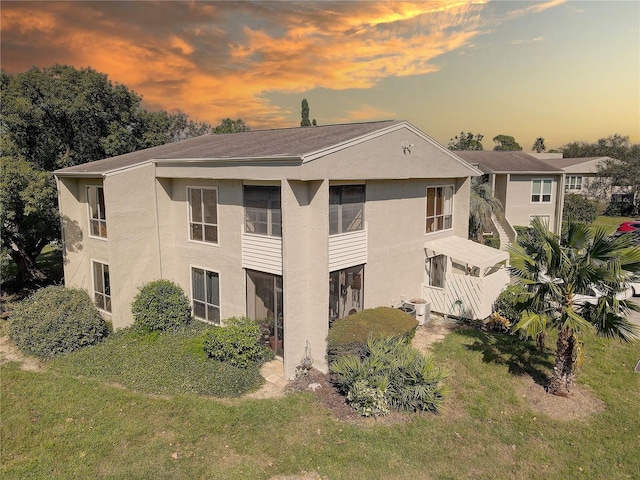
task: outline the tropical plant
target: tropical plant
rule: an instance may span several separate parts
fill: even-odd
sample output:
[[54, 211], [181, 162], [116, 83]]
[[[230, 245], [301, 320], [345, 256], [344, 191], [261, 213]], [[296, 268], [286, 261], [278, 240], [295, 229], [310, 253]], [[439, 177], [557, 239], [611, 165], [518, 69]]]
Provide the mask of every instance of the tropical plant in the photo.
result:
[[482, 177], [472, 177], [469, 217], [469, 238], [479, 243], [484, 243], [483, 235], [485, 231], [490, 231], [492, 222], [492, 215], [500, 216], [503, 215], [503, 206], [500, 200], [494, 196], [491, 186], [487, 183], [483, 181]]
[[[532, 223], [533, 235], [523, 236], [517, 245], [511, 247], [511, 272], [527, 290], [521, 297], [520, 306], [522, 310], [521, 319], [513, 329], [527, 336], [538, 337], [550, 329], [557, 330], [558, 336], [553, 370], [549, 378], [548, 389], [550, 393], [566, 396], [572, 385], [581, 351], [579, 335], [586, 332], [595, 332], [600, 335], [629, 342], [637, 340], [640, 331], [624, 317], [629, 310], [640, 310], [636, 305], [619, 298], [633, 276], [640, 271], [640, 247], [634, 247], [628, 236], [608, 237], [604, 229], [592, 229], [585, 224], [569, 222], [562, 238], [550, 232], [541, 220], [535, 218]], [[592, 286], [605, 293], [593, 304], [579, 300], [576, 295], [585, 294]]]
[[492, 140], [497, 144], [494, 148], [494, 151], [522, 151], [522, 148], [514, 138], [515, 137], [511, 136], [501, 134], [496, 136]]
[[532, 150], [538, 153], [544, 152], [546, 149], [546, 147], [544, 143], [544, 138], [542, 137], [537, 137], [532, 146]]
[[411, 346], [407, 339], [388, 337], [369, 337], [363, 357], [352, 355], [342, 356], [330, 365], [333, 380], [339, 391], [346, 395], [348, 401], [362, 416], [383, 415], [391, 408], [401, 411], [426, 411], [437, 412], [445, 398], [447, 390], [442, 383], [447, 376], [445, 372], [435, 366], [432, 360]]

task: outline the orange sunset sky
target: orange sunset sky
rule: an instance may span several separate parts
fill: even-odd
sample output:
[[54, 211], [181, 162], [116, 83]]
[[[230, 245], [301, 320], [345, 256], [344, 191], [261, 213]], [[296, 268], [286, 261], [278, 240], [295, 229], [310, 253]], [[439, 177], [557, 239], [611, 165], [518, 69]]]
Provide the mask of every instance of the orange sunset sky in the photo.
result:
[[405, 2], [361, 1], [183, 2], [161, 1], [12, 2], [1, 1], [1, 61], [4, 72], [15, 74], [33, 66], [44, 67], [59, 63], [82, 67], [90, 66], [143, 96], [146, 109], [183, 110], [192, 118], [218, 124], [223, 117], [241, 118], [254, 129], [300, 125], [300, 100], [308, 98], [312, 117], [322, 124], [395, 118], [408, 120], [443, 144], [462, 130], [484, 134], [484, 149], [492, 149], [495, 134], [512, 135], [528, 151], [536, 137], [543, 136], [549, 149], [574, 140], [592, 141], [614, 133], [630, 136], [633, 142], [640, 142], [640, 2], [634, 1], [437, 1]]

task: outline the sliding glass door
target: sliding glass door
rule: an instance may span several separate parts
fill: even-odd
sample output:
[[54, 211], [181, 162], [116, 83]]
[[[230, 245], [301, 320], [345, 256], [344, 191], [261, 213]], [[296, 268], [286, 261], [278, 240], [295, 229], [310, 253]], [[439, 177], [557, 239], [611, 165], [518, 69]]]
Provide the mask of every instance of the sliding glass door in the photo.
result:
[[282, 277], [275, 275], [254, 271], [247, 271], [247, 314], [250, 318], [263, 321], [262, 322], [264, 332], [265, 342], [278, 356], [283, 356], [284, 352], [284, 324], [283, 301], [283, 288]]

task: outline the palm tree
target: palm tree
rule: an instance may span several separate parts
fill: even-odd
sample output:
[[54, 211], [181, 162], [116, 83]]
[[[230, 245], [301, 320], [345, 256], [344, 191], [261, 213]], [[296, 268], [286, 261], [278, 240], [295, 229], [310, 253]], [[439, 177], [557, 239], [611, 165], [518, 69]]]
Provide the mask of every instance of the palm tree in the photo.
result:
[[542, 137], [538, 137], [532, 146], [532, 150], [537, 152], [538, 153], [544, 152], [546, 149], [546, 147], [544, 143], [544, 138]]
[[469, 238], [479, 243], [483, 243], [483, 234], [491, 229], [492, 219], [492, 214], [499, 216], [503, 215], [503, 206], [499, 199], [493, 196], [493, 192], [491, 186], [487, 183], [483, 181], [482, 177], [473, 177], [471, 185], [469, 223]]
[[[542, 220], [534, 219], [530, 234], [521, 236], [517, 245], [510, 247], [512, 254], [510, 270], [527, 291], [520, 299], [519, 305], [523, 308], [520, 320], [514, 328], [527, 336], [536, 337], [550, 329], [557, 329], [558, 337], [553, 370], [549, 379], [548, 392], [566, 397], [572, 384], [581, 350], [578, 334], [593, 331], [600, 335], [629, 342], [637, 340], [640, 334], [640, 330], [624, 317], [629, 310], [640, 310], [636, 305], [618, 298], [632, 277], [640, 272], [640, 246], [634, 246], [630, 235], [614, 238], [608, 237], [603, 229], [594, 230], [584, 224], [569, 222], [562, 238], [548, 231]], [[604, 293], [595, 304], [579, 301], [575, 295], [584, 294], [593, 286]]]

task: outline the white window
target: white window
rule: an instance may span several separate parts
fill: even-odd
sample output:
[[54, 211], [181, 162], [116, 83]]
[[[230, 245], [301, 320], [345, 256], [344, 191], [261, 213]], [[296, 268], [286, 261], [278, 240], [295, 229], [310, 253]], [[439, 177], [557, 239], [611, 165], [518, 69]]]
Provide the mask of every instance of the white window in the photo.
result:
[[530, 223], [536, 218], [538, 218], [548, 230], [549, 227], [550, 221], [550, 216], [548, 215], [530, 215], [529, 217]]
[[444, 255], [437, 255], [427, 259], [427, 267], [428, 285], [434, 287], [441, 288], [445, 288], [445, 278], [447, 263], [447, 257]]
[[97, 308], [104, 311], [111, 312], [110, 276], [109, 275], [109, 265], [93, 261], [93, 272], [94, 298]]
[[551, 201], [552, 179], [533, 179], [532, 182], [532, 186], [531, 203], [550, 203]]
[[577, 191], [581, 190], [582, 186], [582, 176], [571, 176], [567, 175], [565, 178], [565, 191]]
[[193, 267], [191, 272], [192, 274], [192, 309], [194, 317], [213, 323], [220, 324], [220, 306], [219, 283], [219, 273]]
[[244, 190], [245, 232], [262, 235], [280, 237], [282, 236], [281, 213], [281, 200], [280, 187], [270, 186], [253, 186], [245, 185]]
[[104, 194], [103, 187], [97, 186], [87, 186], [87, 199], [89, 210], [89, 216], [90, 236], [102, 238], [107, 238], [107, 229], [105, 207]]
[[454, 187], [450, 184], [449, 186], [427, 187], [426, 210], [426, 233], [429, 233], [452, 228], [453, 206], [453, 201]]
[[344, 233], [354, 231], [363, 230], [364, 222], [365, 185], [343, 185], [339, 186], [329, 186], [329, 234], [335, 234]]
[[217, 189], [211, 188], [188, 188], [190, 235], [191, 240], [217, 244], [218, 240], [217, 205]]

